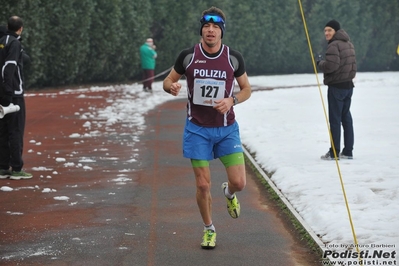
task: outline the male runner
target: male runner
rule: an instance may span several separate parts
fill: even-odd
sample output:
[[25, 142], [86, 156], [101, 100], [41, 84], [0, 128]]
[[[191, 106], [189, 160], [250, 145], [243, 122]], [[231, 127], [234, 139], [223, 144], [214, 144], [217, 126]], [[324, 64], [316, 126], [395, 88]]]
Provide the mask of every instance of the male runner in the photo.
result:
[[[196, 181], [196, 199], [204, 225], [204, 234], [201, 247], [207, 249], [213, 249], [216, 245], [216, 231], [212, 219], [211, 177], [209, 166], [209, 161], [215, 158], [219, 158], [226, 168], [228, 182], [222, 183], [222, 189], [227, 201], [228, 211], [231, 217], [236, 218], [240, 215], [240, 204], [235, 193], [244, 189], [246, 181], [244, 158], [239, 132], [239, 127], [236, 121], [233, 106], [247, 100], [251, 94], [251, 89], [245, 67], [244, 60], [241, 54], [222, 43], [222, 39], [225, 32], [225, 14], [218, 8], [212, 7], [202, 12], [200, 32], [201, 42], [181, 52], [168, 76], [164, 79], [163, 86], [164, 90], [174, 96], [178, 95], [182, 87], [179, 81], [182, 75], [186, 75], [188, 96], [187, 107], [187, 116], [183, 139], [183, 153], [184, 157], [191, 159]], [[234, 94], [234, 83], [236, 79], [240, 89], [238, 93]]]

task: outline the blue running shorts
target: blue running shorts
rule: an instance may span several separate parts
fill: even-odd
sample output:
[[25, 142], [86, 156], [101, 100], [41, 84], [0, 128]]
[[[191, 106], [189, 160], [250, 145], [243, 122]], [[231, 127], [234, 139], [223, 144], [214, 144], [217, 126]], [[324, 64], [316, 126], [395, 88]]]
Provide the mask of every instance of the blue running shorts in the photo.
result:
[[223, 127], [202, 127], [195, 124], [188, 119], [187, 118], [183, 136], [183, 157], [198, 160], [210, 160], [234, 153], [243, 152], [239, 132], [239, 127], [237, 122], [235, 121], [232, 125]]

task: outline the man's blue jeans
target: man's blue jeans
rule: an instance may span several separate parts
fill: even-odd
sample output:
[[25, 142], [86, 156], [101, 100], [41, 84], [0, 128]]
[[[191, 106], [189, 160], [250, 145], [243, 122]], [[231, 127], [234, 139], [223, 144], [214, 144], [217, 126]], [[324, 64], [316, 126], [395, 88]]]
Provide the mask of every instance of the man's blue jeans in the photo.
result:
[[[338, 157], [340, 151], [341, 131], [341, 123], [344, 131], [344, 147], [342, 151], [343, 154], [349, 156], [353, 156], [352, 151], [353, 151], [354, 139], [353, 120], [350, 111], [351, 102], [351, 98], [353, 93], [353, 88], [348, 89], [336, 88], [332, 86], [328, 86], [328, 102], [329, 116], [330, 128], [333, 141], [336, 152]], [[330, 153], [331, 157], [334, 157], [334, 155], [331, 144]]]

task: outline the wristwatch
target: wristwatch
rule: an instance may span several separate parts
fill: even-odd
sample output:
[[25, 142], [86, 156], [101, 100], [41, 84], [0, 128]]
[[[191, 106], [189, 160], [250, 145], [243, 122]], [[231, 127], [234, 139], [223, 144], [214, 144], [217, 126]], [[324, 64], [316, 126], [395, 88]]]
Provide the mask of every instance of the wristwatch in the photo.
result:
[[231, 97], [233, 98], [233, 102], [234, 104], [232, 105], [237, 105], [239, 102], [236, 96], [234, 95]]

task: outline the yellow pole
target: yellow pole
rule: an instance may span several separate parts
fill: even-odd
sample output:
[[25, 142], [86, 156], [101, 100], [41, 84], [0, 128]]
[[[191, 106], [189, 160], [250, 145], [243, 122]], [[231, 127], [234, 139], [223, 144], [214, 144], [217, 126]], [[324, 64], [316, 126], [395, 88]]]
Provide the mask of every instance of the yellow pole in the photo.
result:
[[[343, 180], [341, 172], [338, 161], [337, 152], [336, 154], [335, 146], [333, 142], [332, 136], [328, 121], [328, 118], [321, 90], [316, 66], [312, 50], [310, 39], [308, 32], [305, 18], [301, 2], [301, 0], [298, 0], [304, 26], [305, 33], [307, 38], [310, 54], [312, 61], [313, 66], [316, 77], [323, 108], [326, 121], [330, 137], [331, 144], [333, 150], [337, 168], [338, 173], [343, 194], [348, 215], [354, 241], [357, 252], [360, 254], [359, 246], [358, 243], [353, 222], [346, 194]], [[359, 255], [359, 265], [363, 265], [362, 260]], [[399, 45], [398, 47], [398, 55], [399, 53]]]

